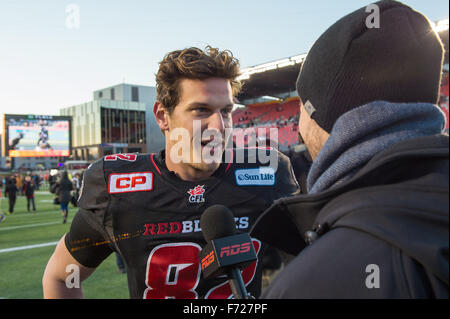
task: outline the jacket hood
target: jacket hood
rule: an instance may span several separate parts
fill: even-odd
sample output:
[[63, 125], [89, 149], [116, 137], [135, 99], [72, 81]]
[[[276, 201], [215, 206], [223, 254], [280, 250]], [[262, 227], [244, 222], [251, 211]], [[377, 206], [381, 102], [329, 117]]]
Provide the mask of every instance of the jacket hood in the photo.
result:
[[251, 230], [251, 235], [260, 239], [288, 253], [296, 255], [311, 241], [310, 232], [319, 236], [334, 227], [349, 227], [369, 233], [403, 250], [410, 256], [429, 268], [442, 280], [448, 283], [449, 229], [448, 187], [449, 171], [449, 137], [441, 134], [404, 141], [394, 145], [373, 157], [364, 167], [349, 180], [330, 190], [310, 195], [302, 195], [278, 200], [260, 216]]

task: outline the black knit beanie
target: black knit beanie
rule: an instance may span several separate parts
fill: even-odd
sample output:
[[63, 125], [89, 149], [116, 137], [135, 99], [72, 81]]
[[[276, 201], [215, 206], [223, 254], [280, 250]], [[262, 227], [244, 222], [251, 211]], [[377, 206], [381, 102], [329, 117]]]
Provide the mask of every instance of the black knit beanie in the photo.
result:
[[330, 132], [337, 119], [348, 111], [372, 101], [379, 100], [394, 102], [422, 102], [437, 103], [438, 99], [442, 64], [444, 51], [439, 37], [433, 30], [427, 18], [399, 2], [387, 0], [375, 3], [379, 9], [379, 28], [368, 28], [365, 21], [374, 22], [369, 16], [373, 11], [366, 12], [366, 6], [342, 18], [321, 35], [311, 48], [301, 68], [296, 85], [299, 96], [313, 119], [326, 131]]

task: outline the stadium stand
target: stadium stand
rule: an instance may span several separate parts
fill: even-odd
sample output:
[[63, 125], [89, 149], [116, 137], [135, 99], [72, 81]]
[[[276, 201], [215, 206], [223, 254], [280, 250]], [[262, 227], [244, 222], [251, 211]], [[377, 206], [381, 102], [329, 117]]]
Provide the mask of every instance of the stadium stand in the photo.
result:
[[[273, 101], [262, 103], [249, 104], [245, 107], [236, 109], [233, 113], [233, 121], [236, 132], [235, 138], [240, 138], [238, 134], [245, 134], [248, 136], [244, 140], [249, 143], [252, 141], [248, 138], [258, 138], [262, 141], [264, 139], [270, 138], [270, 128], [278, 128], [278, 148], [282, 151], [288, 151], [298, 144], [297, 131], [299, 112], [299, 101], [298, 96], [281, 101]], [[258, 133], [258, 129], [264, 129], [265, 135], [261, 137]]]
[[[300, 67], [307, 54], [303, 54], [263, 64], [244, 69], [242, 78], [244, 86], [237, 98], [244, 107], [237, 108], [233, 113], [233, 123], [236, 130], [237, 139], [241, 138], [248, 143], [255, 142], [251, 139], [263, 140], [263, 137], [258, 136], [258, 128], [278, 128], [278, 149], [288, 155], [298, 148], [298, 135], [297, 131], [299, 112], [299, 107], [295, 84]], [[447, 120], [445, 128], [448, 134], [449, 124], [449, 39], [448, 19], [435, 22], [435, 26], [440, 26], [437, 31], [443, 43], [445, 50], [440, 98], [439, 105], [446, 116]], [[267, 97], [272, 98], [267, 101]]]

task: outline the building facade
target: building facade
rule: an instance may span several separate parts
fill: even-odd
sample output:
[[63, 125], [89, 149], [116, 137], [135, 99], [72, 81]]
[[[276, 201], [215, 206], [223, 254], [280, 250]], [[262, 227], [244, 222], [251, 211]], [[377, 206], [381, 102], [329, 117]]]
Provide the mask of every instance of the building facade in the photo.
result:
[[93, 92], [93, 101], [61, 109], [60, 115], [72, 116], [72, 158], [76, 160], [84, 160], [93, 161], [105, 155], [119, 153], [148, 153], [147, 142], [147, 123], [149, 119], [146, 113], [148, 106], [154, 104], [156, 97], [156, 88], [152, 87], [124, 84], [114, 86], [99, 90]]

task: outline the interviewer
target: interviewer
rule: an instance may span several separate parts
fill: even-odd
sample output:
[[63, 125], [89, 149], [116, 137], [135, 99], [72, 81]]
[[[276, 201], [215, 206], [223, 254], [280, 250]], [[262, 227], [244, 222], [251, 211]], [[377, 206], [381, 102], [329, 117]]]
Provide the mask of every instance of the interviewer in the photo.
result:
[[449, 149], [448, 136], [442, 134], [445, 119], [437, 105], [443, 55], [442, 43], [425, 16], [398, 2], [383, 1], [376, 4], [379, 9], [379, 27], [369, 28], [367, 21], [369, 14], [364, 7], [344, 17], [331, 26], [314, 44], [302, 66], [297, 83], [297, 90], [301, 99], [299, 131], [314, 161], [307, 179], [308, 194], [277, 201], [258, 221], [251, 234], [297, 256], [278, 276], [265, 292], [264, 298], [449, 298], [449, 193]]

